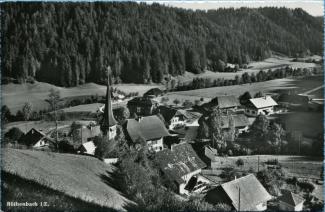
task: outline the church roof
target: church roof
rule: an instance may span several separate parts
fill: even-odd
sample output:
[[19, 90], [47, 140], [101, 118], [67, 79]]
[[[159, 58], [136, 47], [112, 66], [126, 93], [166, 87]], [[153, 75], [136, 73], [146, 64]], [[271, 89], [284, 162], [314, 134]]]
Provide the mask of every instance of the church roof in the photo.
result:
[[116, 125], [117, 123], [113, 115], [112, 107], [111, 102], [111, 94], [109, 80], [108, 78], [108, 83], [107, 87], [106, 98], [104, 112], [104, 121], [106, 125], [108, 121], [109, 128], [110, 127]]

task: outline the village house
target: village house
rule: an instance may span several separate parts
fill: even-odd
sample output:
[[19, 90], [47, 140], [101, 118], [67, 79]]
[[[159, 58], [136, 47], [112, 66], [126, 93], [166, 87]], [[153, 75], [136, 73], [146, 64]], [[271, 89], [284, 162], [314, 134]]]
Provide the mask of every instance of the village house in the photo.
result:
[[202, 114], [196, 112], [180, 109], [170, 107], [166, 106], [159, 106], [158, 111], [159, 109], [159, 113], [164, 117], [165, 123], [168, 127], [169, 131], [177, 128], [181, 128], [185, 126], [199, 126], [198, 121]]
[[262, 115], [266, 115], [266, 116], [274, 113], [274, 107], [278, 105], [273, 99], [271, 96], [264, 96], [266, 97], [255, 98], [249, 99], [249, 101], [246, 105], [245, 114], [249, 116], [255, 116]]
[[145, 141], [150, 151], [151, 150], [152, 150], [156, 152], [163, 150], [164, 148], [163, 138], [170, 135], [167, 130], [163, 122], [155, 115], [151, 116], [141, 117], [139, 117], [135, 119], [129, 119], [124, 123], [123, 127], [127, 139], [135, 144], [136, 144], [142, 141]]
[[218, 107], [219, 109], [226, 110], [237, 110], [240, 105], [239, 100], [234, 96], [231, 95], [227, 96], [221, 96], [215, 97], [215, 98], [211, 100], [210, 105], [213, 107]]
[[155, 113], [159, 105], [158, 102], [148, 97], [136, 97], [127, 102], [127, 106], [131, 115], [134, 114], [135, 114], [138, 116], [147, 116], [151, 115]]
[[300, 196], [299, 195], [287, 190], [281, 190], [282, 195], [279, 198], [279, 209], [285, 211], [301, 211], [303, 210], [303, 206], [305, 199]]
[[197, 155], [190, 144], [183, 142], [181, 143], [172, 145], [170, 149], [166, 149], [157, 153], [155, 159], [162, 173], [162, 176], [167, 179], [172, 183], [170, 186], [172, 187], [176, 186], [178, 194], [184, 194], [188, 195], [192, 192], [195, 192], [196, 189], [203, 190], [207, 182], [202, 178], [198, 175], [201, 173], [202, 169], [206, 167], [206, 165]]
[[233, 209], [237, 211], [265, 211], [267, 208], [267, 203], [272, 197], [258, 180], [253, 174], [249, 174], [249, 175], [239, 178], [223, 184], [207, 192], [205, 198], [208, 203], [213, 204], [223, 203], [232, 206]]
[[82, 144], [90, 141], [93, 141], [95, 137], [101, 135], [101, 130], [99, 125], [93, 125], [95, 126], [90, 125], [88, 126], [81, 126], [81, 128], [76, 131], [79, 133], [81, 140], [81, 142]]
[[25, 134], [21, 139], [19, 142], [24, 144], [32, 148], [40, 150], [47, 149], [50, 147], [51, 142], [53, 142], [53, 139], [49, 137], [42, 132], [33, 128]]
[[[237, 113], [229, 114], [231, 113], [227, 114], [229, 115], [225, 114], [220, 117], [221, 123], [221, 127], [223, 131], [224, 132], [228, 132], [226, 131], [230, 130], [232, 123], [233, 125], [233, 126], [239, 134], [248, 130], [250, 124], [248, 118], [243, 114], [235, 114]], [[209, 118], [209, 116], [204, 116], [206, 117], [202, 117], [199, 121], [200, 124], [202, 124], [202, 122], [207, 122]]]

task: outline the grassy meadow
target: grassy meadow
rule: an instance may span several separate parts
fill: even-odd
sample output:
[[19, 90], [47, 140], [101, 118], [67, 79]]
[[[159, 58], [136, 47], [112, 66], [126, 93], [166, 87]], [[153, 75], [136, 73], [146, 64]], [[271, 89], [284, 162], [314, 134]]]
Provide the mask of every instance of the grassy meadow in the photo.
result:
[[2, 152], [3, 165], [2, 166], [3, 171], [9, 174], [17, 176], [62, 193], [76, 199], [103, 207], [111, 208], [117, 210], [125, 210], [125, 207], [133, 203], [125, 197], [123, 195], [120, 191], [115, 188], [114, 167], [106, 164], [96, 158], [86, 156], [46, 152], [26, 150], [9, 149], [5, 148]]

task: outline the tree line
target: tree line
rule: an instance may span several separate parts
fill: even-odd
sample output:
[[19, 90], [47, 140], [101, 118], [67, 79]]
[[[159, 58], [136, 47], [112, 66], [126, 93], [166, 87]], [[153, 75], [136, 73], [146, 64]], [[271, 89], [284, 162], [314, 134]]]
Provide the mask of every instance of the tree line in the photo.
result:
[[67, 87], [80, 85], [89, 82], [104, 83], [106, 79], [106, 66], [112, 66], [113, 83], [149, 83], [153, 82], [158, 83], [165, 81], [168, 76], [176, 76], [186, 72], [201, 73], [207, 69], [214, 71], [223, 71], [223, 64], [232, 63], [241, 66], [252, 60], [261, 60], [269, 56], [273, 51], [292, 56], [322, 52], [322, 21], [309, 15], [301, 9], [268, 8], [256, 9], [243, 8], [239, 9], [221, 9], [209, 11], [194, 11], [168, 7], [158, 4], [153, 4], [122, 2], [107, 2], [79, 3], [9, 2], [1, 5], [2, 53], [2, 76], [6, 78], [13, 78], [21, 82], [32, 79]]

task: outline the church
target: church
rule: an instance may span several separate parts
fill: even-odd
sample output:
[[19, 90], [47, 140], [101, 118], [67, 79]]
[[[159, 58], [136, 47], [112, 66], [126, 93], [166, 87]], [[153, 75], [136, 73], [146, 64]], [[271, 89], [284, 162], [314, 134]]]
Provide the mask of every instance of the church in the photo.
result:
[[107, 86], [106, 97], [105, 105], [103, 117], [103, 121], [101, 126], [101, 130], [102, 130], [104, 136], [108, 135], [109, 140], [110, 139], [112, 139], [116, 136], [117, 122], [114, 117], [113, 114], [111, 100], [111, 94], [109, 78], [108, 77], [108, 82]]

